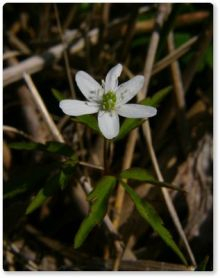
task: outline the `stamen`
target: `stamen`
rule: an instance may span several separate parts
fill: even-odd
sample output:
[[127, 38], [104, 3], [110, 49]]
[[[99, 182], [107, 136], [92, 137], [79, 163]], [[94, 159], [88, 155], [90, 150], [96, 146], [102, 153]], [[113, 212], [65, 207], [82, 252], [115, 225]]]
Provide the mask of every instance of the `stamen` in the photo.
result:
[[108, 92], [103, 95], [102, 102], [102, 106], [103, 110], [107, 111], [111, 111], [115, 109], [116, 101], [117, 100], [116, 95], [114, 92], [110, 91]]

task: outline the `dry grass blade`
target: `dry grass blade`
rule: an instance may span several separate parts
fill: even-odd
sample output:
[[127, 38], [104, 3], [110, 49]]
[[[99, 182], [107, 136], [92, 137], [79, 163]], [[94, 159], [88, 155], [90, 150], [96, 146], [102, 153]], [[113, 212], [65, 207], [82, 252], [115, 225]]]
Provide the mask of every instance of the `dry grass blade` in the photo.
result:
[[[68, 57], [67, 51], [68, 50], [64, 49], [63, 53], [65, 65], [66, 70], [69, 84], [72, 98], [75, 98], [75, 91], [73, 82], [72, 78], [70, 65]], [[56, 2], [54, 5], [55, 14], [57, 22], [58, 28], [62, 42], [65, 44], [63, 33], [63, 32], [60, 21], [59, 13]]]
[[158, 62], [154, 64], [151, 74], [154, 75], [164, 69], [172, 63], [177, 60], [182, 56], [189, 51], [192, 46], [197, 42], [198, 38], [198, 36], [195, 36], [189, 40], [178, 48], [174, 50], [165, 57]]
[[[146, 96], [151, 74], [152, 69], [159, 41], [159, 34], [157, 28], [162, 26], [165, 19], [170, 11], [170, 4], [160, 4], [159, 7], [158, 14], [156, 19], [155, 30], [152, 35], [150, 44], [148, 50], [144, 72], [145, 74], [145, 81], [143, 90], [142, 97]], [[130, 133], [126, 147], [123, 163], [122, 170], [124, 170], [130, 167], [132, 162], [133, 156], [138, 134], [137, 128]], [[115, 205], [115, 217], [113, 223], [118, 228], [120, 222], [120, 218], [124, 197], [125, 192], [123, 187], [119, 186], [116, 196]], [[119, 268], [122, 255], [120, 255], [116, 260], [114, 266], [115, 271]]]
[[[50, 48], [40, 56], [39, 55], [33, 56], [21, 62], [16, 65], [14, 65], [3, 70], [3, 86], [5, 86], [22, 79], [24, 71], [25, 72], [30, 74], [35, 73], [40, 71], [49, 63], [51, 63], [51, 58], [53, 58], [55, 62], [56, 61], [60, 59], [64, 50], [67, 46], [69, 42], [76, 38], [78, 33], [76, 29], [72, 31], [68, 31], [64, 36], [65, 44], [59, 44]], [[75, 52], [80, 50], [84, 46], [83, 41], [80, 41], [71, 47], [70, 51]], [[95, 33], [93, 34], [92, 32], [92, 35], [96, 35]]]
[[183, 82], [185, 91], [187, 91], [189, 87], [190, 86], [194, 76], [197, 71], [198, 65], [200, 63], [201, 59], [202, 58], [212, 39], [213, 35], [213, 29], [212, 22], [210, 22], [203, 32], [201, 34], [199, 37], [194, 54], [189, 62], [187, 67], [184, 72], [183, 77]]
[[26, 133], [23, 131], [11, 126], [4, 125], [3, 127], [3, 131], [5, 132], [14, 133], [20, 135], [25, 138], [29, 140], [34, 141], [34, 138], [30, 135]]
[[40, 95], [31, 78], [27, 73], [24, 73], [24, 79], [32, 95], [34, 101], [41, 112], [42, 116], [47, 124], [49, 129], [55, 140], [59, 141], [60, 142], [64, 142], [64, 140], [60, 132], [57, 128], [45, 105]]
[[[26, 232], [37, 239], [40, 242], [52, 250], [59, 253], [59, 254], [70, 259], [72, 263], [72, 267], [68, 270], [73, 270], [78, 267], [82, 270], [86, 269], [87, 270], [108, 270], [106, 271], [112, 270], [113, 264], [114, 262], [111, 260], [103, 260], [99, 258], [88, 256], [82, 253], [74, 251], [73, 249], [65, 246], [58, 241], [54, 239], [48, 237], [44, 235], [34, 227], [30, 225], [26, 225], [25, 228]], [[124, 271], [122, 270], [131, 271], [192, 271], [196, 268], [192, 266], [187, 266], [176, 264], [146, 260], [140, 260], [136, 261], [122, 260], [119, 270]]]
[[148, 88], [150, 80], [154, 62], [159, 42], [160, 35], [158, 29], [162, 26], [164, 22], [171, 10], [170, 4], [160, 4], [159, 6], [158, 15], [156, 19], [155, 25], [155, 29], [152, 34], [145, 61], [144, 73], [145, 79], [144, 85], [142, 91], [141, 97], [139, 98], [143, 98], [147, 96]]
[[[172, 200], [168, 191], [166, 188], [161, 188], [168, 209], [173, 221], [180, 236], [183, 241], [184, 244], [188, 253], [192, 264], [196, 265], [195, 257], [194, 256], [187, 239], [175, 208], [173, 204]], [[158, 180], [162, 182], [164, 181], [164, 179], [161, 172], [154, 149], [152, 141], [152, 139], [150, 127], [148, 122], [145, 122], [142, 126], [148, 149], [154, 169], [156, 173]]]
[[[170, 66], [171, 68], [171, 72], [173, 84], [175, 98], [177, 106], [176, 112], [177, 116], [178, 131], [179, 135], [179, 139], [182, 151], [182, 152], [186, 157], [188, 149], [190, 140], [189, 139], [189, 131], [185, 113], [185, 100], [184, 96], [185, 96], [184, 88], [182, 80], [182, 77], [178, 61], [174, 61]], [[167, 39], [167, 43], [169, 52], [173, 52], [175, 49], [173, 32], [170, 32]]]

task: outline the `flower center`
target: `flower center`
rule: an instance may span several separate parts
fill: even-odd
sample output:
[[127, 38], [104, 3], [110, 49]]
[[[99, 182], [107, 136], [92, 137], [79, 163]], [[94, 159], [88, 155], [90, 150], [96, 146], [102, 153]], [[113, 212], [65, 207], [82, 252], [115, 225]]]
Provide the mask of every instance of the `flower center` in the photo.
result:
[[102, 102], [102, 109], [106, 111], [110, 111], [114, 110], [116, 103], [116, 96], [114, 92], [110, 91], [108, 92], [107, 93], [103, 95]]

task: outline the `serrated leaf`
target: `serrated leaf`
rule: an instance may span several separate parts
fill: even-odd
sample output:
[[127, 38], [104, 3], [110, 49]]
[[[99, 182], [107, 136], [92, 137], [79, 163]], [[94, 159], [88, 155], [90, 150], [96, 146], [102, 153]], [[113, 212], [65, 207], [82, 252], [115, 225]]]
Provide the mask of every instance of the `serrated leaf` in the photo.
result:
[[[139, 126], [146, 120], [142, 119], [136, 119], [126, 118], [122, 124], [120, 130], [119, 135], [113, 140], [116, 141], [123, 139], [130, 131]], [[147, 98], [141, 101], [140, 104], [157, 107], [160, 103], [167, 95], [172, 89], [171, 85], [161, 90], [154, 94], [155, 95], [151, 98]]]
[[149, 223], [154, 230], [163, 240], [178, 256], [184, 264], [188, 264], [183, 254], [179, 248], [174, 241], [169, 231], [164, 227], [162, 219], [159, 216], [156, 211], [148, 202], [141, 200], [141, 199], [133, 189], [126, 184], [124, 183], [123, 185], [125, 189], [134, 203], [136, 208], [141, 216]]
[[134, 167], [135, 168], [130, 168], [125, 170], [121, 172], [119, 177], [122, 179], [128, 179], [140, 181], [144, 181], [161, 187], [164, 187], [180, 191], [184, 191], [183, 190], [176, 186], [165, 182], [161, 182], [155, 179], [147, 170], [142, 168]]
[[83, 116], [79, 116], [72, 118], [73, 121], [78, 122], [85, 125], [95, 131], [95, 132], [100, 134], [100, 131], [98, 125], [97, 118], [92, 115], [81, 115]]
[[111, 193], [113, 189], [116, 184], [116, 178], [112, 176], [104, 176], [99, 182], [93, 191], [88, 195], [88, 200], [92, 201], [91, 209], [89, 214], [83, 221], [75, 237], [74, 242], [74, 248], [79, 248], [83, 243], [87, 237], [88, 235], [94, 227], [96, 225], [100, 223], [104, 217], [106, 213], [108, 205], [108, 200]]
[[46, 201], [48, 197], [52, 196], [56, 193], [57, 193], [59, 189], [64, 189], [68, 183], [73, 173], [73, 169], [76, 164], [76, 161], [73, 161], [69, 160], [65, 162], [64, 162], [61, 169], [60, 169], [59, 173], [56, 174], [48, 179], [44, 187], [40, 189], [36, 196], [34, 198], [29, 205], [26, 211], [26, 214], [29, 214], [39, 207]]
[[71, 156], [74, 154], [72, 148], [67, 145], [66, 144], [54, 141], [50, 141], [45, 144], [33, 142], [29, 142], [17, 142], [9, 144], [9, 147], [13, 149], [20, 150], [35, 150], [44, 151], [56, 154], [67, 156]]

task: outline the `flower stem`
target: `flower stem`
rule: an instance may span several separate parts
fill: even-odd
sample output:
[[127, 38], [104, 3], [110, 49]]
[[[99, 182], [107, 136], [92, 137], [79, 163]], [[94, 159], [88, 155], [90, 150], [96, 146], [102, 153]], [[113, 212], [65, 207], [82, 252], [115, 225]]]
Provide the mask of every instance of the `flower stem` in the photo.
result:
[[104, 139], [104, 158], [103, 156], [104, 164], [104, 175], [107, 175], [109, 172], [109, 155], [110, 145], [110, 141], [108, 139]]

